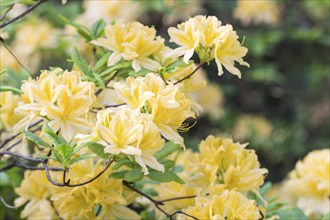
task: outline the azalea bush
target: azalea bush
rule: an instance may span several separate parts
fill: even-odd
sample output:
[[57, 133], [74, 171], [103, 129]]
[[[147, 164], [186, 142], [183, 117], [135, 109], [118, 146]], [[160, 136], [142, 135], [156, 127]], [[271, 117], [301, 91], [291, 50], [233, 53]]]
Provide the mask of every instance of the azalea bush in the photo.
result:
[[[256, 149], [270, 139], [274, 129], [266, 118], [252, 115], [241, 115], [235, 124], [232, 135], [212, 131], [213, 124], [204, 122], [205, 118], [215, 121], [224, 120], [224, 92], [218, 84], [209, 79], [226, 77], [236, 81], [243, 80], [252, 62], [246, 61], [250, 50], [246, 44], [250, 34], [243, 35], [233, 25], [222, 21], [216, 16], [206, 15], [202, 2], [153, 1], [145, 5], [138, 1], [86, 1], [82, 3], [61, 1], [56, 3], [44, 0], [1, 1], [1, 91], [0, 95], [1, 111], [1, 141], [0, 145], [1, 171], [1, 218], [43, 219], [261, 219], [286, 219], [329, 218], [330, 172], [330, 150], [326, 149], [313, 151], [299, 162], [282, 185], [274, 187], [265, 179], [270, 172], [259, 160]], [[265, 23], [278, 26], [280, 9], [274, 2], [261, 1], [257, 8], [239, 0], [232, 15], [244, 25]], [[207, 134], [201, 138], [195, 133], [200, 124], [209, 127], [201, 132]], [[255, 10], [261, 13], [255, 17]]]

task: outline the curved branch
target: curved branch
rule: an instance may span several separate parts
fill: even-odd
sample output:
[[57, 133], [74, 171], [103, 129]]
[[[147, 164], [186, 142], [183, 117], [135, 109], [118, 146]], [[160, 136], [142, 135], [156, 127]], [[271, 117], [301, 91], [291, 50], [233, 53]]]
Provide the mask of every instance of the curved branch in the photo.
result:
[[17, 16], [7, 21], [2, 23], [1, 25], [0, 23], [0, 29], [1, 29], [14, 22], [17, 20], [21, 19], [23, 17], [27, 14], [29, 13], [43, 3], [47, 1], [48, 0], [39, 0], [36, 4], [32, 5], [29, 7], [23, 12]]
[[50, 169], [47, 165], [47, 160], [49, 159], [43, 160], [45, 159], [34, 158], [16, 153], [14, 152], [6, 151], [2, 151], [4, 152], [0, 152], [0, 155], [9, 155], [13, 156], [30, 161], [41, 163], [42, 163], [44, 169], [47, 177], [48, 181], [54, 185], [61, 187], [73, 187], [82, 186], [88, 184], [92, 182], [102, 175], [110, 166], [113, 162], [113, 160], [107, 163], [106, 167], [95, 176], [89, 180], [81, 183], [75, 184], [70, 184], [70, 180], [66, 181], [63, 183], [59, 183], [57, 182], [53, 179], [52, 178], [49, 171], [50, 171]]
[[[16, 138], [17, 136], [21, 134], [21, 132], [19, 132], [19, 133], [10, 137], [6, 139], [2, 142], [1, 141], [0, 148], [0, 149], [2, 148], [8, 143], [12, 140]], [[37, 125], [44, 120], [41, 120], [43, 119], [39, 120], [35, 122], [29, 126], [28, 125], [28, 129], [33, 127]]]
[[132, 190], [146, 198], [152, 202], [158, 210], [162, 212], [167, 218], [173, 219], [174, 216], [178, 214], [182, 214], [192, 218], [196, 220], [198, 220], [199, 219], [195, 217], [186, 213], [181, 210], [175, 212], [171, 214], [168, 213], [160, 207], [160, 205], [164, 205], [164, 201], [165, 202], [182, 199], [188, 199], [197, 197], [195, 196], [178, 197], [164, 200], [156, 200], [131, 185], [130, 184], [130, 183], [125, 180], [122, 180], [123, 184]]
[[1, 201], [4, 205], [5, 206], [8, 208], [12, 209], [16, 209], [19, 208], [8, 204], [3, 198], [1, 195], [0, 198]]
[[182, 78], [173, 84], [175, 85], [189, 78], [195, 73], [196, 73], [198, 69], [200, 69], [203, 65], [205, 63], [199, 63], [195, 70], [193, 72], [186, 76]]

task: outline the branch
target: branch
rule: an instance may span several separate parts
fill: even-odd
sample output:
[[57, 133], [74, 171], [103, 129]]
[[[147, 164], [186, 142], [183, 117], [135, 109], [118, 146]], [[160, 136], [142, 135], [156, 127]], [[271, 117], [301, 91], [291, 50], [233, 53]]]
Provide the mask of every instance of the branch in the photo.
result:
[[17, 20], [21, 19], [23, 17], [27, 14], [29, 13], [43, 3], [47, 1], [48, 0], [39, 0], [36, 4], [32, 5], [29, 7], [22, 13], [15, 17], [11, 19], [6, 22], [4, 22], [1, 24], [0, 25], [0, 29], [1, 29], [14, 22]]
[[[12, 163], [7, 165], [7, 166], [0, 168], [0, 172], [3, 172], [12, 168], [16, 167], [21, 168], [27, 170], [44, 170], [44, 168], [43, 167], [39, 167], [27, 165], [22, 163], [17, 163], [17, 161], [16, 161]], [[63, 168], [49, 167], [49, 170], [54, 171], [63, 171]]]
[[[21, 134], [21, 132], [19, 132], [19, 133], [10, 137], [6, 139], [2, 142], [1, 141], [0, 148], [0, 149], [2, 148], [8, 143], [12, 140], [16, 138], [17, 136]], [[28, 125], [28, 129], [33, 127], [37, 125], [44, 120], [41, 120], [43, 119], [39, 120], [35, 122], [29, 126]]]
[[16, 209], [19, 208], [8, 204], [3, 198], [4, 197], [0, 196], [0, 199], [3, 204], [8, 208], [12, 209]]
[[75, 184], [70, 184], [70, 179], [67, 181], [63, 183], [59, 183], [54, 180], [50, 175], [50, 172], [48, 171], [52, 170], [47, 166], [47, 160], [49, 159], [43, 160], [45, 159], [34, 158], [16, 153], [14, 152], [6, 151], [2, 151], [4, 152], [0, 152], [0, 155], [9, 155], [13, 156], [30, 161], [36, 162], [38, 163], [42, 163], [44, 169], [47, 177], [48, 181], [54, 185], [61, 187], [71, 187], [82, 186], [88, 184], [92, 182], [102, 175], [110, 166], [113, 162], [113, 160], [112, 160], [108, 163], [107, 163], [106, 167], [95, 176], [89, 180], [81, 183]]
[[14, 6], [16, 4], [12, 4], [4, 13], [0, 18], [0, 20], [2, 20], [6, 17], [9, 12], [10, 10], [11, 12], [11, 10]]
[[131, 185], [130, 184], [130, 183], [125, 180], [123, 180], [123, 184], [132, 190], [146, 198], [152, 202], [158, 210], [162, 212], [166, 217], [167, 218], [173, 219], [174, 216], [178, 214], [182, 214], [192, 218], [196, 220], [198, 220], [199, 219], [186, 213], [180, 210], [175, 212], [171, 214], [168, 213], [160, 207], [160, 205], [164, 205], [164, 202], [176, 200], [183, 199], [195, 198], [196, 196], [179, 197], [163, 200], [156, 200]]
[[196, 73], [198, 69], [200, 69], [203, 65], [205, 63], [199, 63], [195, 70], [193, 72], [186, 76], [182, 78], [173, 84], [175, 85], [189, 78], [195, 73]]
[[[118, 75], [119, 71], [117, 71], [111, 78], [104, 83], [106, 85], [110, 82]], [[99, 89], [95, 92], [95, 96], [97, 96], [104, 90], [100, 88], [101, 89]]]

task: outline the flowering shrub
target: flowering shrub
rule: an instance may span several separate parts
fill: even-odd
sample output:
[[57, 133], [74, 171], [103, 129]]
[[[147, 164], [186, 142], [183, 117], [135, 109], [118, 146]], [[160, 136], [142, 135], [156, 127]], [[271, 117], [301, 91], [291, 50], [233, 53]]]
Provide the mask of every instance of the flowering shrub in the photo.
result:
[[[264, 184], [269, 171], [260, 164], [256, 151], [245, 144], [221, 135], [209, 135], [192, 149], [184, 138], [184, 133], [193, 128], [202, 114], [209, 114], [211, 119], [219, 119], [222, 114], [219, 108], [224, 98], [220, 88], [209, 82], [202, 68], [213, 63], [217, 66], [218, 78], [226, 71], [241, 78], [249, 64], [244, 60], [249, 50], [239, 38], [239, 34], [231, 24], [224, 24], [215, 16], [196, 15], [177, 25], [168, 28], [168, 38], [158, 35], [155, 28], [134, 20], [142, 13], [141, 5], [134, 1], [128, 1], [121, 5], [116, 2], [107, 2], [102, 7], [85, 2], [85, 12], [75, 20], [62, 16], [63, 26], [68, 25], [62, 30], [54, 30], [45, 22], [35, 25], [35, 17], [29, 22], [39, 28], [34, 31], [33, 26], [22, 26], [16, 33], [15, 42], [19, 45], [28, 45], [18, 52], [27, 63], [16, 63], [12, 60], [1, 62], [1, 74], [7, 75], [21, 67], [28, 70], [29, 77], [17, 76], [19, 86], [1, 85], [0, 101], [1, 115], [1, 141], [0, 145], [1, 173], [10, 178], [5, 172], [14, 167], [23, 168], [24, 174], [20, 182], [13, 187], [17, 196], [10, 206], [1, 196], [1, 202], [8, 208], [21, 208], [20, 217], [26, 219], [247, 219], [275, 219], [288, 216], [305, 216], [297, 207], [294, 211], [283, 208], [283, 204], [268, 196], [269, 184]], [[307, 156], [303, 163], [298, 163], [287, 183], [293, 198], [297, 199], [297, 205], [308, 216], [327, 214], [329, 201], [329, 184], [327, 180], [329, 171], [328, 151], [324, 150]], [[40, 73], [36, 70], [41, 63], [43, 49], [59, 47], [65, 45], [63, 51], [70, 54], [69, 61], [73, 64], [70, 68], [46, 66]], [[272, 128], [266, 121], [247, 117], [238, 123], [236, 130], [238, 139], [249, 138], [247, 121], [260, 123], [268, 129], [254, 129], [262, 138], [269, 139]], [[47, 1], [21, 1], [30, 6], [0, 25], [2, 29]], [[76, 40], [62, 36], [56, 40], [47, 34], [53, 31], [59, 34], [76, 32], [80, 35]], [[5, 1], [3, 5], [4, 17], [12, 10], [17, 2]], [[305, 206], [321, 200], [323, 208], [313, 210]], [[122, 6], [136, 10], [136, 18], [131, 14], [127, 16]], [[243, 8], [243, 2], [239, 2], [235, 15]], [[5, 37], [1, 37], [4, 48], [11, 52], [5, 43]], [[163, 4], [169, 7], [177, 4], [169, 1]], [[25, 38], [19, 32], [32, 33]], [[262, 20], [262, 16], [255, 18], [256, 23]], [[279, 22], [275, 17], [266, 21]], [[101, 20], [96, 16], [95, 11], [100, 12]], [[309, 187], [294, 187], [301, 184]], [[315, 169], [308, 170], [314, 163]], [[318, 164], [315, 158], [322, 158]], [[174, 20], [166, 20], [167, 25]], [[266, 12], [270, 10], [266, 4]]]

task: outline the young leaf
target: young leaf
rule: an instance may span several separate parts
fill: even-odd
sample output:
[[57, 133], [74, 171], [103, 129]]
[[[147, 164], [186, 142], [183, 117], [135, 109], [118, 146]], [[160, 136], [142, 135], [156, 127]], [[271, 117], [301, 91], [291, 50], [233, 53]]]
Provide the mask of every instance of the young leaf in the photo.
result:
[[117, 179], [124, 179], [125, 175], [125, 174], [129, 172], [128, 170], [122, 170], [124, 171], [119, 171], [111, 173], [109, 176], [110, 178]]
[[67, 145], [67, 141], [64, 138], [57, 135], [47, 124], [48, 123], [44, 123], [43, 128], [42, 126], [42, 130], [46, 135], [47, 137], [51, 139], [52, 142], [56, 145], [58, 145], [62, 143], [66, 143]]
[[76, 158], [72, 159], [73, 160], [70, 160], [68, 164], [70, 165], [79, 161], [95, 157], [97, 155], [95, 154], [83, 154], [85, 155], [81, 155]]
[[91, 41], [92, 39], [92, 38], [89, 33], [89, 30], [85, 27], [73, 21], [68, 20], [68, 19], [61, 15], [58, 16], [66, 23], [76, 28], [77, 32], [88, 41]]
[[39, 137], [33, 133], [30, 132], [26, 130], [24, 130], [23, 133], [26, 137], [28, 139], [33, 142], [39, 146], [41, 146], [51, 149], [53, 149], [53, 147], [49, 144], [44, 141]]
[[122, 159], [117, 161], [116, 163], [112, 168], [112, 170], [117, 170], [121, 167], [125, 165], [131, 168], [135, 167], [134, 166], [134, 162], [133, 162], [130, 160], [126, 158], [124, 158]]
[[62, 143], [60, 144], [56, 146], [55, 145], [55, 150], [59, 153], [60, 153], [63, 159], [66, 160], [67, 160], [72, 153], [73, 152], [73, 148], [67, 144]]
[[135, 168], [125, 174], [124, 178], [129, 182], [137, 182], [143, 179], [144, 174], [142, 172], [140, 168]]
[[107, 61], [110, 55], [110, 52], [106, 53], [103, 57], [101, 57], [94, 67], [93, 70], [96, 72], [100, 70], [100, 68], [107, 64]]
[[165, 170], [165, 172], [163, 173], [159, 171], [149, 169], [149, 174], [146, 176], [152, 180], [154, 180], [160, 182], [169, 182], [174, 181], [181, 184], [184, 184], [184, 181], [178, 176], [173, 172], [169, 170]]
[[180, 145], [179, 144], [175, 144], [171, 142], [167, 142], [160, 151], [156, 152], [154, 156], [155, 156], [155, 157], [158, 161], [165, 158], [172, 153], [177, 150], [180, 149]]
[[109, 153], [105, 153], [104, 150], [104, 146], [101, 144], [93, 142], [90, 142], [90, 144], [88, 144], [88, 147], [89, 149], [100, 157], [104, 159], [108, 159], [110, 155]]
[[16, 94], [22, 94], [22, 91], [20, 89], [10, 86], [0, 86], [0, 92], [3, 92], [10, 91]]
[[77, 48], [74, 47], [72, 52], [71, 54], [72, 60], [83, 73], [84, 75], [88, 76], [92, 76], [91, 72], [89, 71], [88, 64], [84, 58], [81, 54], [77, 49]]
[[171, 160], [165, 159], [163, 159], [159, 161], [162, 165], [163, 164], [166, 169], [168, 169], [172, 168], [175, 164], [175, 162]]
[[105, 23], [103, 19], [100, 19], [93, 24], [91, 34], [93, 39], [96, 39], [102, 36], [104, 32]]

